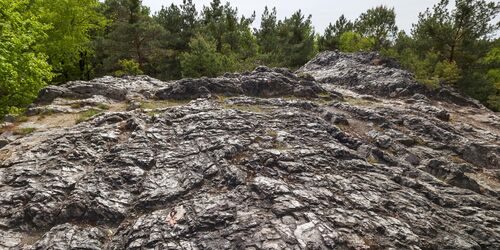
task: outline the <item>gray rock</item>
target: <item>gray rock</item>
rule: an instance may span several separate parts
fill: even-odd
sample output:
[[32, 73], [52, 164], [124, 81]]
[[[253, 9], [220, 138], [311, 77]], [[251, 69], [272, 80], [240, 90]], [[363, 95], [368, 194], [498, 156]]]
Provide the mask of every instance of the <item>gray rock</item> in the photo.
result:
[[[0, 249], [371, 249], [500, 249], [500, 188], [498, 114], [465, 102], [457, 103], [423, 90], [390, 60], [379, 61], [376, 54], [323, 53], [295, 74], [286, 69], [257, 68], [254, 72], [226, 74], [222, 77], [163, 82], [144, 76], [118, 78], [106, 77], [87, 82], [73, 82], [41, 91], [39, 101], [29, 109], [42, 111], [57, 108], [62, 112], [45, 114], [46, 118], [10, 124], [1, 136], [9, 141], [0, 151]], [[79, 124], [46, 129], [43, 122], [60, 121], [101, 102], [124, 107], [118, 111], [110, 109]], [[27, 135], [14, 135], [12, 130], [36, 125], [37, 130]], [[339, 83], [316, 81], [311, 78], [338, 79]], [[147, 109], [140, 107], [145, 101], [157, 105]], [[352, 98], [324, 97], [326, 92], [341, 96]], [[85, 106], [76, 108], [66, 106], [75, 102]], [[190, 99], [190, 102], [175, 102], [170, 99]], [[454, 119], [444, 119], [447, 114]]]

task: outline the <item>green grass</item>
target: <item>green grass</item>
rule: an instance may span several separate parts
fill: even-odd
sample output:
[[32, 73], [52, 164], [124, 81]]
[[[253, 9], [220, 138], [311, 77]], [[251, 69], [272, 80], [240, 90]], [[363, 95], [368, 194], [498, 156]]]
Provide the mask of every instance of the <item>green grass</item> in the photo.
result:
[[36, 128], [28, 127], [24, 128], [18, 128], [15, 130], [13, 132], [14, 135], [18, 135], [25, 136], [30, 134], [36, 131]]
[[102, 110], [109, 110], [110, 108], [110, 106], [106, 104], [101, 103], [97, 105], [97, 109], [98, 108]]
[[82, 107], [82, 104], [80, 103], [74, 103], [70, 104], [70, 107], [74, 109], [78, 109]]
[[76, 120], [76, 124], [78, 124], [82, 122], [86, 121], [95, 116], [101, 113], [101, 111], [93, 109], [91, 109], [86, 111], [85, 111], [79, 114], [79, 118]]
[[47, 109], [40, 113], [39, 118], [38, 116], [37, 120], [42, 120], [46, 118], [46, 117], [51, 115], [55, 113], [56, 112], [52, 109]]
[[21, 115], [16, 117], [16, 122], [26, 122], [30, 119], [28, 117], [24, 115]]

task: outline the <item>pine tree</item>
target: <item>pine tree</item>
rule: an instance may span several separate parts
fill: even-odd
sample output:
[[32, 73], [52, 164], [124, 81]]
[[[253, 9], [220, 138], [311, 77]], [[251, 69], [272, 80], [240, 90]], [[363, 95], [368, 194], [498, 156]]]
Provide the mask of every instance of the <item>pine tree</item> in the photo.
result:
[[314, 40], [315, 42], [315, 36], [311, 21], [311, 16], [305, 17], [300, 10], [293, 14], [290, 18], [286, 18], [278, 23], [278, 42], [279, 46], [278, 53], [278, 57], [283, 66], [294, 68], [301, 66], [311, 59], [315, 53]]
[[355, 25], [356, 31], [365, 37], [369, 37], [373, 38], [375, 42], [374, 47], [375, 50], [379, 50], [390, 47], [390, 40], [396, 36], [398, 29], [395, 22], [396, 16], [394, 8], [388, 8], [384, 6], [379, 6], [368, 10], [360, 15], [360, 17], [356, 20]]
[[277, 17], [276, 8], [273, 8], [271, 12], [269, 10], [267, 6], [266, 6], [263, 13], [261, 19], [260, 28], [255, 32], [259, 46], [260, 53], [265, 54], [271, 54], [276, 51], [278, 46], [277, 41]]
[[135, 60], [140, 65], [140, 69], [148, 74], [153, 71], [149, 64], [154, 53], [159, 39], [164, 31], [162, 27], [155, 22], [149, 15], [149, 9], [142, 5], [142, 0], [107, 0], [105, 3], [106, 8], [105, 13], [112, 23], [107, 27], [108, 32], [100, 44], [103, 48], [101, 51], [105, 53], [103, 56], [103, 73], [108, 72], [113, 72], [119, 68], [118, 60], [127, 59]]
[[189, 50], [189, 43], [198, 28], [197, 12], [195, 7], [191, 0], [184, 0], [182, 5], [178, 6], [173, 4], [168, 7], [164, 7], [155, 15], [154, 20], [166, 31], [159, 40], [159, 43], [151, 60], [151, 66], [154, 70], [154, 75], [162, 80], [177, 79], [182, 77], [181, 71], [180, 54]]
[[495, 91], [495, 83], [485, 77], [485, 71], [487, 71], [481, 63], [481, 59], [485, 57], [493, 45], [489, 37], [499, 29], [498, 25], [492, 23], [494, 19], [498, 14], [500, 10], [500, 4], [479, 0], [457, 0], [455, 3], [455, 8], [451, 10], [448, 8], [449, 0], [442, 0], [431, 9], [427, 9], [425, 12], [420, 14], [418, 23], [414, 25], [412, 32], [415, 42], [414, 53], [422, 60], [424, 60], [428, 51], [435, 51], [437, 59], [436, 62], [427, 69], [433, 73], [429, 74], [437, 75], [440, 65], [456, 65], [457, 70], [461, 72], [461, 78], [454, 82], [458, 88], [481, 101], [486, 103], [489, 95]]
[[354, 31], [354, 26], [352, 22], [346, 19], [344, 15], [341, 15], [337, 21], [332, 26], [331, 22], [326, 29], [323, 36], [320, 37], [319, 42], [319, 51], [332, 50], [336, 50], [340, 49], [340, 38], [344, 33]]
[[191, 51], [182, 53], [181, 57], [182, 73], [182, 77], [203, 77], [201, 76], [213, 77], [217, 76], [223, 72], [228, 65], [225, 65], [226, 59], [222, 53], [217, 52], [216, 48], [216, 44], [214, 40], [207, 39], [201, 35], [197, 35], [199, 36], [194, 37], [189, 44], [190, 50]]

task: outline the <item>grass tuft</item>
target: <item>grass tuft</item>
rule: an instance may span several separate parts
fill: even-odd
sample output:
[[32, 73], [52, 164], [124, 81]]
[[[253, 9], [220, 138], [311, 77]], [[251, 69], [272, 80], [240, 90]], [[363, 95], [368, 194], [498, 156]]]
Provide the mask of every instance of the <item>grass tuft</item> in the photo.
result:
[[28, 127], [24, 128], [18, 128], [15, 130], [13, 132], [14, 135], [18, 135], [25, 136], [30, 134], [36, 131], [36, 128]]
[[82, 122], [86, 121], [95, 116], [101, 113], [101, 111], [93, 109], [88, 109], [90, 110], [85, 111], [81, 113], [80, 113], [79, 117], [76, 121], [76, 124], [78, 124]]
[[109, 110], [110, 108], [110, 106], [106, 104], [102, 103], [101, 103], [97, 105], [97, 109], [98, 108], [102, 110]]
[[140, 108], [143, 109], [159, 109], [172, 107], [185, 105], [189, 103], [192, 100], [160, 100], [156, 101], [145, 101], [140, 103]]

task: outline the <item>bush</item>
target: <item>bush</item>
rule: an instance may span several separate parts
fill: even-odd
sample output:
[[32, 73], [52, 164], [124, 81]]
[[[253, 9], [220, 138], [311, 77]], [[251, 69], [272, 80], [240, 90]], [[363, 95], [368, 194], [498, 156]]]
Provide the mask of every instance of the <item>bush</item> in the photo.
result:
[[440, 82], [442, 82], [448, 84], [454, 84], [458, 82], [461, 78], [461, 73], [459, 68], [456, 63], [456, 62], [443, 61], [436, 64], [434, 72], [434, 76], [440, 80]]
[[229, 67], [224, 67], [225, 64], [229, 64], [228, 66], [233, 63], [231, 59], [226, 57], [222, 54], [217, 52], [215, 42], [207, 39], [200, 35], [198, 35], [191, 40], [189, 44], [190, 51], [182, 53], [181, 58], [181, 69], [183, 77], [200, 77], [205, 76], [210, 77], [214, 77], [222, 73], [222, 72]]
[[341, 35], [340, 40], [340, 47], [341, 51], [348, 52], [370, 51], [374, 49], [375, 42], [373, 38], [370, 38], [364, 37], [358, 33], [354, 32], [346, 32]]
[[124, 59], [119, 61], [119, 64], [122, 69], [117, 71], [115, 71], [115, 75], [119, 77], [126, 76], [140, 75], [144, 73], [143, 72], [140, 68], [140, 65], [135, 60], [131, 59]]

